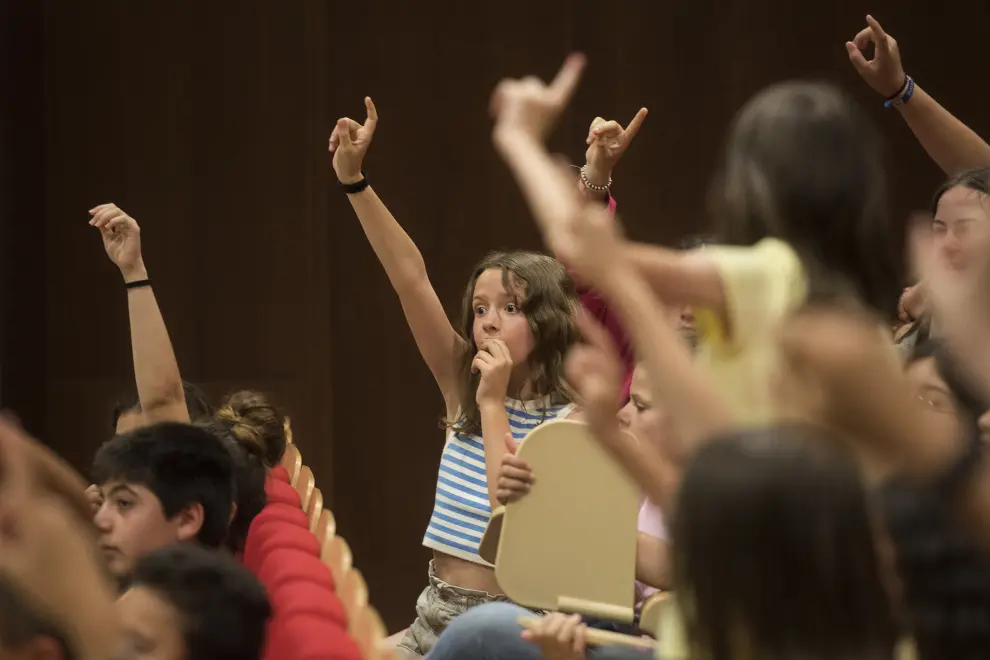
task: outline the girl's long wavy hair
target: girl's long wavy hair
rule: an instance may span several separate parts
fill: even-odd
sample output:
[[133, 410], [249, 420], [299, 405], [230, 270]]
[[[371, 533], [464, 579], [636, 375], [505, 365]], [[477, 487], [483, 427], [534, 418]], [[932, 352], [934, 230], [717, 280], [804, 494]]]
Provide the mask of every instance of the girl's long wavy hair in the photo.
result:
[[563, 377], [564, 363], [567, 352], [579, 337], [575, 316], [578, 297], [574, 283], [561, 264], [550, 256], [527, 251], [491, 252], [475, 266], [464, 293], [459, 331], [463, 341], [463, 352], [458, 358], [458, 395], [459, 409], [454, 419], [444, 419], [444, 426], [458, 433], [476, 435], [481, 433], [480, 412], [475, 398], [481, 376], [472, 372], [471, 365], [478, 350], [473, 338], [474, 316], [473, 301], [476, 283], [482, 273], [490, 269], [499, 269], [502, 273], [502, 284], [507, 292], [515, 292], [519, 297], [520, 308], [527, 319], [533, 338], [533, 347], [528, 357], [529, 381], [534, 398], [546, 398], [552, 406], [573, 401], [576, 396]]

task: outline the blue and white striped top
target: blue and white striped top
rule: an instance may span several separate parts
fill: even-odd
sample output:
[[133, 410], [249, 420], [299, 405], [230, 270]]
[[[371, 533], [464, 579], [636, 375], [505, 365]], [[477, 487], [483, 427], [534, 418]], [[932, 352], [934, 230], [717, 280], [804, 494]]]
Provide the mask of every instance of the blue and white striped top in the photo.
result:
[[[477, 554], [481, 540], [491, 516], [491, 511], [486, 474], [485, 454], [482, 436], [457, 433], [451, 429], [448, 433], [441, 458], [434, 507], [423, 543], [426, 547], [479, 564], [492, 566]], [[512, 435], [518, 441], [543, 422], [567, 417], [573, 410], [573, 404], [545, 407], [546, 401], [540, 400], [527, 402], [506, 398], [505, 406]]]

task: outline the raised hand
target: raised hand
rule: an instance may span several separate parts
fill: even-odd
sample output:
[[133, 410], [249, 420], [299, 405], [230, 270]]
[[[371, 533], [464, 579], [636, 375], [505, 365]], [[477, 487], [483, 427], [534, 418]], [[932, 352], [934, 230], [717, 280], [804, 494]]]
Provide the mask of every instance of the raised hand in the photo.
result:
[[606, 120], [598, 116], [592, 121], [586, 142], [589, 146], [586, 151], [586, 175], [592, 183], [603, 185], [607, 183], [615, 166], [626, 151], [648, 115], [648, 111], [645, 107], [640, 109], [626, 127], [613, 120]]
[[[867, 26], [856, 35], [854, 40], [846, 43], [846, 48], [851, 62], [863, 79], [876, 91], [886, 98], [891, 98], [903, 88], [906, 78], [896, 40], [887, 34], [875, 19], [870, 15], [866, 16]], [[874, 47], [873, 59], [867, 60], [864, 53], [871, 43]]]
[[329, 139], [329, 150], [333, 155], [333, 166], [338, 179], [343, 183], [356, 183], [363, 178], [362, 170], [363, 162], [371, 143], [377, 125], [378, 117], [376, 108], [371, 98], [366, 96], [365, 101], [367, 116], [363, 125], [347, 117], [339, 119]]
[[553, 612], [542, 618], [535, 624], [533, 628], [522, 632], [523, 638], [539, 646], [545, 660], [581, 660], [585, 659], [586, 636], [587, 626], [583, 623], [579, 615], [569, 615], [557, 612]]
[[92, 509], [94, 517], [98, 512], [104, 502], [104, 498], [101, 489], [96, 484], [88, 486], [84, 493]]
[[100, 230], [106, 252], [111, 261], [118, 267], [126, 281], [146, 278], [146, 273], [141, 250], [140, 228], [135, 220], [114, 204], [108, 203], [97, 206], [89, 211], [91, 217], [89, 224]]
[[594, 427], [601, 428], [605, 425], [617, 425], [616, 414], [621, 406], [620, 395], [624, 374], [623, 366], [617, 350], [607, 332], [595, 319], [581, 311], [576, 319], [584, 343], [575, 345], [568, 354], [565, 364], [565, 373], [569, 382], [579, 394], [590, 424]]
[[480, 405], [493, 403], [503, 407], [513, 364], [508, 347], [501, 339], [489, 339], [483, 341], [472, 363], [472, 371], [479, 373], [481, 377], [476, 394], [476, 401]]
[[490, 102], [490, 111], [495, 123], [495, 131], [510, 130], [522, 132], [539, 141], [544, 140], [553, 128], [572, 97], [580, 80], [586, 61], [583, 55], [573, 53], [565, 61], [553, 81], [548, 85], [534, 76], [518, 79], [504, 79], [497, 85]]
[[530, 492], [531, 488], [535, 481], [531, 465], [517, 456], [518, 445], [510, 432], [505, 435], [506, 453], [502, 458], [497, 485], [496, 499], [503, 505], [517, 501]]

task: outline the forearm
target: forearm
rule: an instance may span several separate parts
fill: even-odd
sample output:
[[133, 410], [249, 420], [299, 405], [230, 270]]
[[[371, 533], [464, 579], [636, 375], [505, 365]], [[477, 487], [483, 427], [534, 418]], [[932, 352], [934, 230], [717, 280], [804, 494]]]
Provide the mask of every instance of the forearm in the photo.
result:
[[917, 84], [909, 102], [898, 107], [899, 112], [926, 152], [946, 174], [951, 175], [968, 168], [990, 166], [990, 145], [942, 106]]
[[503, 458], [507, 452], [505, 438], [511, 431], [504, 403], [499, 401], [480, 405], [482, 433], [485, 455], [486, 479], [488, 486], [489, 499], [493, 510], [500, 504], [497, 500], [498, 480]]
[[[152, 287], [143, 286], [127, 290], [133, 364], [139, 401], [144, 415], [149, 422], [168, 421], [189, 422], [181, 375], [169, 335]], [[147, 279], [147, 271], [142, 263], [124, 273], [125, 282], [134, 282]]]
[[[524, 134], [512, 131], [503, 131], [495, 136], [494, 142], [497, 150], [506, 162], [538, 224], [546, 237], [549, 228], [559, 226], [574, 217], [580, 210], [580, 200], [573, 193], [572, 183], [560, 170], [560, 166], [547, 151], [544, 145]], [[564, 192], [556, 194], [551, 191], [560, 190], [562, 185]]]
[[385, 270], [394, 289], [401, 294], [404, 289], [417, 285], [427, 277], [425, 262], [419, 249], [395, 219], [370, 185], [359, 193], [347, 195], [364, 232], [376, 255]]
[[674, 250], [653, 244], [628, 242], [624, 251], [625, 261], [637, 272], [656, 296], [668, 305], [689, 305], [710, 310], [720, 315], [725, 314], [725, 302], [719, 274], [712, 263], [699, 253]]
[[668, 410], [676, 412], [673, 419], [681, 439], [687, 447], [693, 446], [730, 425], [731, 417], [728, 407], [718, 394], [707, 373], [697, 368], [686, 345], [668, 321], [661, 304], [647, 287], [645, 281], [630, 268], [619, 266], [600, 283], [600, 287], [631, 337], [636, 350], [646, 364], [655, 398]]
[[656, 589], [667, 589], [671, 588], [670, 571], [669, 545], [666, 541], [641, 532], [637, 535], [636, 566], [636, 580]]
[[662, 458], [657, 450], [637, 442], [628, 435], [621, 432], [617, 424], [613, 420], [606, 424], [591, 423], [591, 428], [607, 451], [613, 456], [653, 503], [663, 511], [668, 511], [679, 486], [680, 474]]

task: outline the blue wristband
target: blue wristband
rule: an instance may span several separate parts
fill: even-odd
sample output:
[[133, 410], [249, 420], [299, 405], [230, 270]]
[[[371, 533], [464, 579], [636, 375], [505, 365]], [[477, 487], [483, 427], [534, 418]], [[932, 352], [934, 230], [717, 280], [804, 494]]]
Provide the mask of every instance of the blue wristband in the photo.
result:
[[884, 108], [898, 107], [907, 103], [912, 97], [915, 90], [915, 82], [910, 76], [906, 76], [906, 81], [904, 86], [900, 92], [894, 96], [884, 101]]

